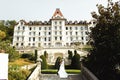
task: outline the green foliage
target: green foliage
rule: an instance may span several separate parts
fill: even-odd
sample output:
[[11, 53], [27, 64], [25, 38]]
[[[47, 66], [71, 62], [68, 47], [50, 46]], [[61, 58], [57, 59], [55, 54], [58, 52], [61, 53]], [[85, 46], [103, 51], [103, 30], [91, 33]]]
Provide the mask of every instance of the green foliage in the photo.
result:
[[59, 69], [61, 61], [62, 61], [62, 58], [61, 57], [57, 57], [55, 64], [55, 69]]
[[6, 37], [6, 33], [4, 31], [0, 30], [0, 40], [4, 39]]
[[92, 30], [91, 37], [93, 41], [91, 44], [93, 49], [91, 50], [85, 63], [88, 68], [97, 75], [100, 80], [119, 80], [120, 78], [120, 74], [117, 73], [118, 69], [115, 66], [120, 64], [120, 4], [119, 4], [120, 2], [116, 2], [114, 3], [110, 0], [108, 1], [108, 5], [109, 6], [105, 7], [101, 5], [97, 5], [99, 14], [96, 14], [94, 11], [92, 14], [93, 18], [97, 19], [96, 20], [96, 25]]
[[[59, 70], [53, 69], [44, 69], [46, 70], [41, 70], [41, 73], [46, 74], [57, 74], [57, 71]], [[68, 69], [65, 71], [69, 74], [80, 74], [81, 71], [80, 70]]]
[[9, 40], [11, 43], [12, 41], [14, 29], [15, 24], [16, 26], [16, 21], [12, 20], [10, 21], [4, 21], [0, 23], [0, 30], [4, 31], [6, 35], [7, 36], [3, 39], [5, 40]]
[[8, 79], [11, 80], [26, 80], [27, 76], [29, 75], [29, 71], [25, 70], [13, 71], [11, 71], [13, 70], [9, 71], [8, 75]]
[[46, 59], [44, 55], [41, 55], [40, 57], [42, 60], [41, 65], [41, 69], [47, 69], [48, 67], [48, 65]]
[[68, 50], [68, 59], [72, 59], [73, 56], [72, 51]]
[[8, 41], [1, 41], [0, 44], [0, 50], [4, 50], [6, 54], [7, 52], [9, 55], [9, 61], [13, 61], [19, 58], [19, 53], [16, 51], [14, 50], [16, 49], [10, 46], [10, 42]]
[[32, 53], [23, 53], [22, 55], [21, 53], [21, 58], [26, 58], [31, 61], [35, 61], [36, 59], [35, 55]]
[[38, 55], [37, 50], [35, 50], [35, 63], [37, 61], [37, 57]]
[[45, 58], [48, 58], [48, 54], [47, 51], [44, 51], [44, 54]]
[[74, 56], [72, 57], [71, 66], [73, 69], [80, 69], [80, 56], [77, 52], [76, 49], [74, 52]]

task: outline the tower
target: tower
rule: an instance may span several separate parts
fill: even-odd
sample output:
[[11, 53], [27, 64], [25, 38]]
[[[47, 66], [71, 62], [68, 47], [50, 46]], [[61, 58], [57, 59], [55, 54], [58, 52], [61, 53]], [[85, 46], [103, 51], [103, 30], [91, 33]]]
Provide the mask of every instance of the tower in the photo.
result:
[[66, 20], [61, 12], [59, 8], [57, 8], [52, 17], [51, 20], [52, 34], [52, 41], [51, 39], [52, 43], [51, 41], [52, 45], [52, 46], [56, 47], [60, 47], [65, 45], [64, 40], [65, 42], [65, 35], [64, 37], [65, 31], [65, 22]]

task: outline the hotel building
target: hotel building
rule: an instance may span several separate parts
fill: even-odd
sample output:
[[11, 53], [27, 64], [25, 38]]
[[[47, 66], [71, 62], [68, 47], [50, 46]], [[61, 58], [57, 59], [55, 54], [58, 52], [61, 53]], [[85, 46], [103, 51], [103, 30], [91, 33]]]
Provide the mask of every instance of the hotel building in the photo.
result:
[[88, 32], [90, 32], [90, 27], [93, 27], [92, 22], [80, 21], [67, 21], [66, 17], [65, 19], [64, 17], [60, 10], [61, 9], [56, 9], [52, 17], [49, 21], [43, 21], [45, 22], [39, 21], [31, 21], [27, 22], [23, 20], [20, 20], [14, 28], [13, 45], [14, 46], [18, 48], [31, 47], [42, 47], [46, 48], [55, 47], [63, 47], [72, 46], [75, 42], [79, 42], [84, 45], [86, 45], [89, 40], [89, 37]]

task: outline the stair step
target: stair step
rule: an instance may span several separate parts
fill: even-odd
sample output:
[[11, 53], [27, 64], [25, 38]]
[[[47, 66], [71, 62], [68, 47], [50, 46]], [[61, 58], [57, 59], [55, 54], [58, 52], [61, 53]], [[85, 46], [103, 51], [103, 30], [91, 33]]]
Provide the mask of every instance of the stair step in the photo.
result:
[[68, 75], [68, 78], [61, 78], [56, 74], [41, 74], [40, 76], [40, 80], [82, 80], [81, 77], [81, 75], [79, 74], [72, 74]]

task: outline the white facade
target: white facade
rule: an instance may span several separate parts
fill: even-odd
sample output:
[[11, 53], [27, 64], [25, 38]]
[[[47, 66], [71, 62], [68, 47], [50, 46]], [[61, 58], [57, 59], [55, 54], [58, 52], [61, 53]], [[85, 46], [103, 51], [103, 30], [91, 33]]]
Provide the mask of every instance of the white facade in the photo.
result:
[[54, 14], [50, 20], [48, 21], [43, 21], [45, 22], [39, 21], [35, 21], [25, 22], [24, 20], [20, 20], [16, 26], [15, 25], [14, 31], [13, 42], [13, 46], [18, 47], [60, 47], [71, 46], [72, 44], [72, 43], [76, 42], [80, 42], [85, 45], [86, 45], [89, 39], [89, 37], [87, 33], [90, 32], [90, 28], [92, 24], [90, 23], [88, 23], [84, 21], [79, 21], [81, 22], [76, 21], [72, 22], [73, 21], [67, 21], [63, 16], [60, 10], [58, 9], [57, 8]]

